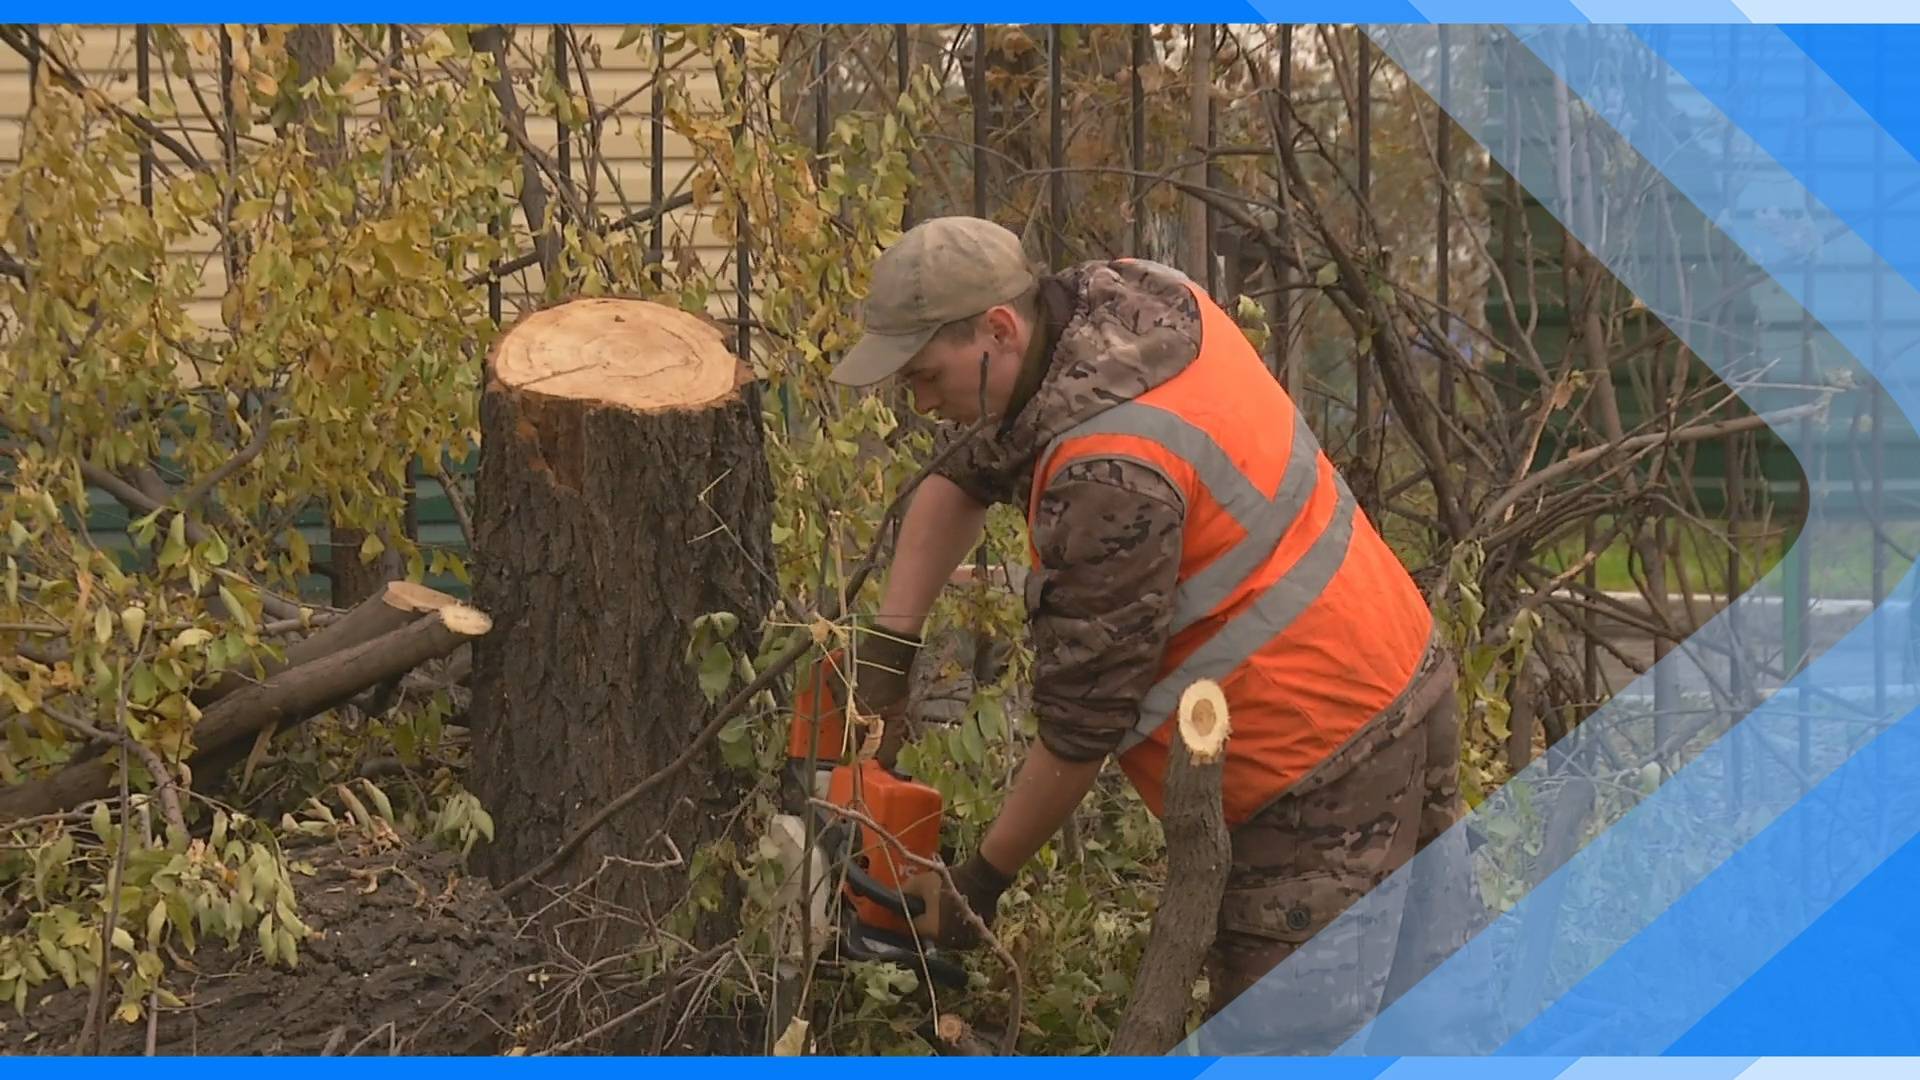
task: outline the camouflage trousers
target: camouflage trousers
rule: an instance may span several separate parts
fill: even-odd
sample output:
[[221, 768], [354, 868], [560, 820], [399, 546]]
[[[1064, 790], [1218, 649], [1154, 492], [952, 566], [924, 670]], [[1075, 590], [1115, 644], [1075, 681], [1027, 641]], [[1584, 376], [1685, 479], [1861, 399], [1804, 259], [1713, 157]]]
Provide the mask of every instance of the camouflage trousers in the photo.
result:
[[[1456, 665], [1444, 648], [1432, 646], [1402, 697], [1317, 768], [1231, 833], [1233, 860], [1206, 969], [1211, 993], [1207, 1053], [1321, 1054], [1334, 1050], [1391, 1000], [1465, 942], [1455, 931], [1480, 906], [1458, 829], [1447, 838], [1461, 845], [1460, 857], [1435, 860], [1448, 880], [1411, 882], [1418, 912], [1408, 917], [1408, 873], [1381, 888], [1395, 872], [1459, 820], [1465, 809], [1458, 787], [1460, 735], [1455, 698]], [[1293, 963], [1265, 984], [1260, 980], [1289, 959]], [[1212, 1020], [1237, 1002], [1241, 1004], [1220, 1024]], [[1325, 933], [1351, 907], [1356, 914]]]

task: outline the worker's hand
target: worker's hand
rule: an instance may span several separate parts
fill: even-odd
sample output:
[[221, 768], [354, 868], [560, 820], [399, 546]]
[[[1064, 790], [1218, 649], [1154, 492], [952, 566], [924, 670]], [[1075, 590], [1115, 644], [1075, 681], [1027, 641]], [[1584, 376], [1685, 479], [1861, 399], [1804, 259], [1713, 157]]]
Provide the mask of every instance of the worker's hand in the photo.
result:
[[884, 728], [877, 758], [885, 768], [893, 768], [899, 750], [907, 736], [907, 709], [912, 665], [921, 643], [917, 636], [875, 627], [861, 635], [852, 679], [854, 700], [859, 714], [878, 717]]
[[914, 930], [924, 939], [942, 947], [965, 950], [977, 947], [984, 941], [965, 911], [970, 908], [990, 930], [995, 920], [999, 898], [1012, 883], [1012, 877], [1004, 874], [976, 853], [971, 859], [952, 869], [953, 889], [946, 888], [944, 877], [938, 871], [923, 870], [908, 878], [900, 887], [903, 894], [920, 898], [926, 904], [923, 913], [913, 919]]
[[921, 644], [918, 636], [877, 627], [862, 631], [857, 642], [855, 667], [852, 677], [854, 699], [861, 712], [889, 718], [903, 709], [909, 696], [909, 675]]

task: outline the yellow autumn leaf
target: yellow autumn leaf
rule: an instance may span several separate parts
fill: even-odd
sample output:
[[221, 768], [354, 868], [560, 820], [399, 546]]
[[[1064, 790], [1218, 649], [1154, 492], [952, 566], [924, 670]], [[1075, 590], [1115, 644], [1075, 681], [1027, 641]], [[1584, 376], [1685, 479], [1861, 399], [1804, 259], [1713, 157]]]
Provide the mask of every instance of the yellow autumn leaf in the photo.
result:
[[19, 713], [33, 713], [38, 703], [23, 687], [4, 671], [0, 671], [0, 690], [6, 694], [10, 702]]
[[146, 614], [144, 608], [137, 605], [131, 605], [121, 611], [121, 621], [130, 642], [137, 646], [140, 642], [142, 636]]
[[786, 1030], [775, 1043], [772, 1049], [773, 1056], [800, 1056], [804, 1052], [809, 1023], [803, 1018], [796, 1016], [790, 1022]]

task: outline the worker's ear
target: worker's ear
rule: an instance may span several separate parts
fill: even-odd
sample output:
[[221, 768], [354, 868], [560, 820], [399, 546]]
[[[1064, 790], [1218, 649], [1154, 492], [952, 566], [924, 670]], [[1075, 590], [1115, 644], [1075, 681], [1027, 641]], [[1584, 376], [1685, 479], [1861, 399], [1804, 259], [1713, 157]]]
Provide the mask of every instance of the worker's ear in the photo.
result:
[[1008, 346], [1017, 344], [1019, 340], [1020, 320], [1012, 305], [1002, 304], [989, 309], [985, 314], [985, 329], [997, 345]]

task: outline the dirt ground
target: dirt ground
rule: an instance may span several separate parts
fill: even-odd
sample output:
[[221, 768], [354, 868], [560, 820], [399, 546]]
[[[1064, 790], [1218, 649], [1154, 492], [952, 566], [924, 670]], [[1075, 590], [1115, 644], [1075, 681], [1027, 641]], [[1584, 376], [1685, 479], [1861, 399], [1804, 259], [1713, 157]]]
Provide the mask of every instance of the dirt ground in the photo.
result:
[[[330, 844], [288, 852], [315, 865], [315, 877], [294, 877], [304, 920], [321, 935], [305, 943], [296, 970], [268, 969], [258, 959], [236, 961], [233, 951], [204, 941], [190, 960], [198, 971], [180, 973], [168, 983], [186, 1007], [160, 1009], [155, 1035], [156, 1053], [174, 1055], [493, 1054], [512, 1045], [505, 1025], [525, 993], [529, 942], [515, 937], [504, 908], [481, 880], [462, 876], [451, 856], [413, 849], [344, 851]], [[26, 1017], [0, 1011], [0, 1054], [93, 1053], [75, 1046], [89, 1004], [86, 988], [68, 990], [56, 979], [30, 998]], [[129, 1024], [108, 1017], [103, 1054], [143, 1054], [148, 1022]], [[119, 996], [110, 990], [104, 1011], [111, 1014]]]

